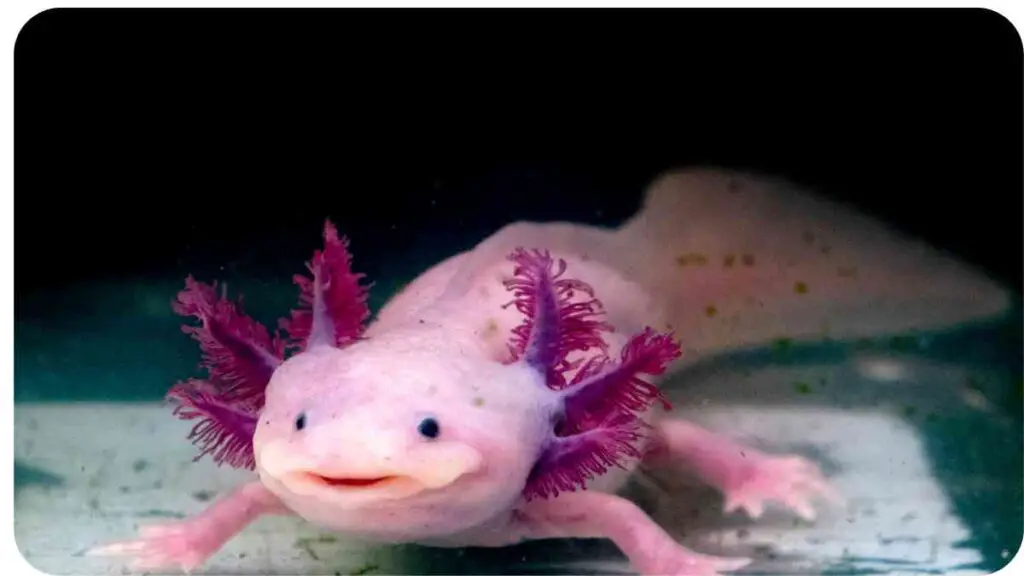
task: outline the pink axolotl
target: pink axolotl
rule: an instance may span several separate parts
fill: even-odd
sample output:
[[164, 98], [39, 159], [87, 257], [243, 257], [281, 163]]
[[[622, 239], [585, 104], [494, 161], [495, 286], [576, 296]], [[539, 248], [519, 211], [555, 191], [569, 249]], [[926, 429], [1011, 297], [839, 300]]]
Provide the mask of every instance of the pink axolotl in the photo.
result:
[[[835, 320], [828, 334], [839, 337], [934, 326], [1002, 311], [1006, 295], [942, 256], [910, 245], [869, 221], [780, 186], [717, 173], [670, 174], [654, 184], [639, 215], [616, 231], [562, 223], [509, 225], [474, 248], [433, 267], [390, 301], [367, 327], [366, 288], [352, 268], [348, 245], [328, 221], [324, 246], [309, 263], [310, 276], [297, 276], [302, 305], [279, 324], [284, 333], [272, 335], [212, 286], [189, 278], [174, 307], [200, 323], [185, 327], [201, 344], [209, 377], [179, 383], [170, 391], [178, 417], [198, 420], [190, 439], [217, 462], [255, 470], [258, 477], [184, 521], [144, 527], [137, 539], [101, 546], [92, 553], [133, 556], [137, 567], [195, 569], [261, 514], [294, 514], [328, 529], [382, 542], [412, 542], [437, 546], [502, 546], [543, 538], [607, 538], [615, 543], [638, 572], [707, 576], [744, 567], [750, 560], [704, 555], [683, 547], [634, 504], [616, 493], [638, 467], [687, 466], [723, 494], [725, 511], [743, 510], [756, 519], [768, 503], [779, 503], [805, 519], [815, 518], [814, 499], [840, 497], [815, 464], [799, 456], [764, 453], [672, 416], [656, 381], [688, 359], [732, 345], [750, 345], [783, 334], [796, 338], [820, 336], [822, 320]], [[890, 311], [898, 305], [905, 315], [895, 320]], [[719, 315], [706, 314], [713, 301]]]

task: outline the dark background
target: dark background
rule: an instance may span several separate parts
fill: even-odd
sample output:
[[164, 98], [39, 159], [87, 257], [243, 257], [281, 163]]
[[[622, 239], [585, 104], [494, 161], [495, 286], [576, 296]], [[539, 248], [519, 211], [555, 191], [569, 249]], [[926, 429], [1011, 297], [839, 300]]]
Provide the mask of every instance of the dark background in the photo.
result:
[[237, 273], [291, 275], [316, 244], [323, 218], [330, 216], [351, 239], [360, 269], [380, 278], [393, 266], [424, 267], [515, 219], [564, 219], [613, 224], [632, 214], [649, 179], [670, 167], [709, 164], [778, 173], [858, 206], [960, 255], [1021, 289], [1022, 64], [1020, 36], [1002, 16], [985, 10], [505, 10], [57, 10], [41, 13], [25, 26], [16, 44], [16, 294], [22, 319], [35, 294], [84, 279], [217, 273], [225, 264]]

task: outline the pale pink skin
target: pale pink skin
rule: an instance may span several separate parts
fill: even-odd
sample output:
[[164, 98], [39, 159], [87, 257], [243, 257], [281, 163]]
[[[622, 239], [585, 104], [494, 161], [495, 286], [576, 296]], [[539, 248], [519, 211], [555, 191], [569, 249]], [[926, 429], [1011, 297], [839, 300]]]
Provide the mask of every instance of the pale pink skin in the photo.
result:
[[[497, 336], [519, 322], [519, 312], [501, 307], [510, 297], [498, 288], [502, 272], [511, 273], [510, 265], [496, 263], [496, 274], [456, 301], [440, 301], [383, 330], [375, 326], [368, 339], [343, 349], [322, 345], [289, 359], [273, 374], [254, 440], [260, 481], [244, 486], [202, 514], [171, 529], [150, 528], [123, 549], [139, 556], [141, 568], [174, 563], [187, 570], [195, 568], [261, 513], [289, 513], [341, 533], [382, 542], [415, 542], [438, 546], [504, 546], [530, 539], [560, 537], [607, 537], [614, 541], [641, 572], [709, 575], [744, 566], [749, 560], [706, 557], [683, 548], [632, 503], [613, 494], [627, 479], [628, 471], [615, 470], [592, 482], [589, 490], [526, 503], [520, 498], [527, 476], [550, 432], [548, 419], [559, 396], [545, 386], [539, 374], [520, 363], [503, 364], [506, 340]], [[684, 422], [661, 422], [647, 465], [688, 464], [725, 493], [731, 509], [734, 502], [757, 514], [769, 499], [795, 505], [806, 517], [813, 517], [810, 498], [831, 493], [815, 467], [807, 462], [803, 468], [779, 467], [781, 462]], [[631, 286], [604, 266], [569, 257], [571, 269], [601, 292], [610, 293], [609, 318], [623, 315], [615, 303]], [[398, 474], [405, 481], [368, 487], [338, 487], [311, 482], [303, 473], [339, 478], [372, 478]], [[414, 479], [448, 457], [454, 470], [433, 489], [425, 489]], [[420, 437], [415, 427], [426, 414], [437, 418], [444, 433], [433, 442]], [[628, 328], [611, 336], [616, 355]], [[296, 432], [294, 422], [301, 412], [306, 416], [305, 429]]]
[[[520, 496], [529, 471], [551, 430], [547, 420], [557, 398], [534, 372], [520, 364], [503, 365], [510, 330], [522, 320], [501, 284], [513, 268], [504, 258], [514, 246], [540, 246], [568, 261], [570, 275], [590, 283], [605, 306], [616, 333], [611, 336], [612, 355], [643, 325], [680, 327], [685, 360], [692, 339], [699, 355], [726, 346], [721, 328], [703, 329], [695, 323], [708, 297], [744, 305], [752, 270], [739, 283], [727, 284], [719, 267], [693, 278], [697, 287], [682, 295], [670, 291], [665, 269], [672, 244], [706, 235], [713, 225], [756, 225], [755, 218], [736, 205], [737, 222], [725, 222], [717, 204], [725, 195], [687, 206], [690, 211], [706, 204], [718, 220], [674, 235], [669, 231], [670, 205], [651, 207], [618, 232], [565, 224], [516, 224], [500, 231], [473, 250], [436, 265], [391, 301], [368, 330], [369, 339], [340, 350], [324, 346], [290, 358], [273, 375], [254, 441], [259, 479], [236, 490], [199, 515], [176, 524], [144, 529], [139, 540], [109, 545], [94, 553], [135, 555], [139, 567], [197, 568], [237, 533], [261, 514], [294, 514], [338, 532], [382, 542], [415, 542], [439, 546], [505, 546], [533, 538], [604, 537], [614, 541], [639, 572], [703, 576], [742, 568], [748, 559], [707, 557], [682, 547], [632, 503], [615, 495], [637, 466], [687, 466], [724, 495], [724, 511], [742, 510], [756, 519], [768, 503], [777, 503], [812, 521], [815, 498], [839, 498], [813, 463], [796, 456], [766, 454], [684, 421], [662, 419], [660, 411], [645, 414], [657, 432], [642, 462], [632, 462], [625, 471], [615, 469], [590, 483], [587, 490], [526, 502]], [[764, 277], [762, 290], [779, 295], [768, 311], [787, 312], [796, 335], [811, 332], [823, 319], [832, 320], [836, 336], [940, 325], [1001, 311], [1004, 294], [952, 263], [927, 252], [919, 274], [933, 273], [931, 281], [916, 285], [885, 283], [882, 272], [866, 272], [873, 293], [834, 287], [851, 320], [806, 311], [789, 290], [790, 278]], [[914, 302], [926, 290], [931, 303], [963, 304], [929, 314], [922, 306], [903, 324], [883, 312], [870, 330], [858, 312], [871, 313], [870, 295], [891, 305]], [[397, 481], [362, 487], [328, 486], [302, 479], [302, 472], [337, 478], [399, 477]], [[760, 325], [769, 317], [763, 311], [737, 340], [745, 344], [767, 341], [778, 334]], [[699, 172], [688, 180], [674, 175], [654, 186], [656, 199], [660, 187], [691, 185], [698, 197], [713, 177]], [[421, 437], [415, 428], [425, 414], [437, 418], [443, 434], [432, 442]], [[801, 278], [828, 287], [835, 265], [827, 269], [809, 267]], [[873, 237], [854, 258], [875, 259], [885, 238]], [[854, 220], [846, 213], [830, 212], [834, 228]], [[776, 211], [767, 210], [763, 230], [779, 219]], [[307, 426], [296, 432], [294, 421], [304, 411]], [[905, 274], [912, 260], [896, 260]], [[780, 259], [793, 255], [780, 245]]]

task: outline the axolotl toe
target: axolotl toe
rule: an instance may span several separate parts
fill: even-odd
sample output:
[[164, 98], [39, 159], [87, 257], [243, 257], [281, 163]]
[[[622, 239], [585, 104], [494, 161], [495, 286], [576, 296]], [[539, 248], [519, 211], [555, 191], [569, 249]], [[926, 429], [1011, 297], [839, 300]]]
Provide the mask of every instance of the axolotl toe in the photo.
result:
[[815, 465], [800, 458], [763, 454], [683, 421], [659, 418], [671, 407], [653, 382], [683, 352], [673, 333], [643, 326], [624, 332], [625, 322], [613, 321], [592, 286], [575, 273], [607, 274], [582, 259], [568, 261], [542, 248], [515, 247], [495, 269], [504, 270], [502, 294], [473, 291], [475, 301], [443, 294], [383, 329], [365, 331], [367, 289], [352, 270], [347, 241], [328, 222], [324, 232], [325, 245], [307, 265], [311, 276], [296, 276], [301, 302], [273, 335], [216, 288], [188, 278], [174, 310], [199, 322], [185, 327], [203, 349], [207, 378], [181, 381], [168, 393], [179, 418], [197, 421], [189, 439], [216, 463], [254, 470], [257, 476], [195, 516], [176, 523], [143, 527], [138, 538], [93, 549], [94, 554], [134, 556], [136, 568], [194, 570], [251, 522], [265, 514], [291, 514], [343, 534], [387, 543], [412, 542], [438, 546], [505, 546], [532, 539], [575, 537], [612, 539], [636, 569], [644, 573], [706, 575], [742, 568], [748, 559], [706, 556], [684, 548], [633, 503], [615, 494], [635, 467], [685, 463], [725, 494], [727, 510], [742, 509], [757, 517], [767, 501], [779, 502], [812, 519], [811, 498], [835, 495]]

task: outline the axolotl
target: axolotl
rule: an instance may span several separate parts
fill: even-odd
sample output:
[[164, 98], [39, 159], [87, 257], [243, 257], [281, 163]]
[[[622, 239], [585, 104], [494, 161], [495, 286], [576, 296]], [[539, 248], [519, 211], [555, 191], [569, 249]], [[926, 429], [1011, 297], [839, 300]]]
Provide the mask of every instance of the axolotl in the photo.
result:
[[[680, 298], [665, 298], [666, 275], [644, 259], [665, 259], [675, 240], [693, 242], [696, 237], [672, 238], [651, 219], [639, 235], [626, 227], [615, 233], [571, 224], [511, 225], [468, 252], [437, 265], [391, 300], [371, 324], [363, 275], [353, 271], [349, 244], [328, 220], [324, 228], [324, 244], [308, 264], [308, 275], [296, 275], [301, 302], [273, 335], [213, 285], [188, 278], [173, 307], [198, 322], [184, 327], [200, 344], [208, 377], [177, 383], [169, 393], [177, 417], [197, 421], [189, 438], [217, 463], [254, 470], [257, 477], [186, 520], [142, 527], [137, 538], [96, 547], [91, 553], [134, 557], [136, 568], [193, 570], [204, 563], [235, 535], [264, 514], [290, 514], [339, 533], [383, 543], [496, 547], [545, 538], [607, 538], [643, 573], [709, 575], [741, 569], [750, 559], [705, 555], [686, 548], [619, 491], [633, 473], [642, 468], [685, 466], [723, 494], [724, 512], [743, 511], [756, 519], [770, 502], [780, 504], [809, 521], [815, 517], [814, 499], [842, 500], [816, 464], [800, 456], [763, 452], [671, 415], [671, 407], [657, 383], [686, 353], [685, 338], [674, 331], [702, 312], [679, 312]], [[717, 200], [735, 193], [731, 179], [698, 174], [661, 182], [661, 189], [686, 187]], [[694, 330], [694, 339], [712, 350], [721, 333]], [[660, 207], [646, 207], [648, 218], [666, 217], [666, 195]], [[725, 293], [738, 283], [704, 282]], [[761, 281], [768, 290], [784, 281], [770, 275]], [[795, 314], [794, 331], [813, 323]], [[950, 318], [921, 317], [924, 324]]]

